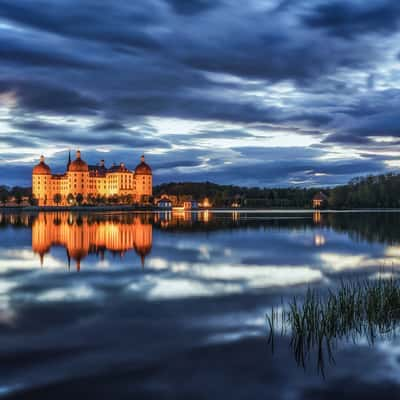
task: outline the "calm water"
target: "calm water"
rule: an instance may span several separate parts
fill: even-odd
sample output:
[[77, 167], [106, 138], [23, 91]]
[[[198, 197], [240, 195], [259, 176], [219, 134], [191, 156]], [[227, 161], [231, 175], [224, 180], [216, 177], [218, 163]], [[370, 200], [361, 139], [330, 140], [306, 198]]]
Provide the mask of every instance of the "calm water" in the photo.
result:
[[335, 286], [344, 278], [373, 277], [382, 270], [396, 273], [400, 259], [400, 212], [326, 213], [221, 213], [204, 212], [189, 214], [132, 214], [120, 213], [92, 214], [48, 213], [36, 215], [0, 214], [0, 396], [5, 398], [40, 399], [86, 398], [127, 399], [338, 399], [400, 398], [400, 338], [380, 339], [372, 346], [365, 340], [339, 344], [335, 350], [335, 364], [326, 364], [324, 380], [311, 359], [304, 369], [296, 364], [287, 337], [278, 338], [273, 353], [267, 343], [266, 312], [295, 294], [301, 295], [310, 286], [323, 290]]

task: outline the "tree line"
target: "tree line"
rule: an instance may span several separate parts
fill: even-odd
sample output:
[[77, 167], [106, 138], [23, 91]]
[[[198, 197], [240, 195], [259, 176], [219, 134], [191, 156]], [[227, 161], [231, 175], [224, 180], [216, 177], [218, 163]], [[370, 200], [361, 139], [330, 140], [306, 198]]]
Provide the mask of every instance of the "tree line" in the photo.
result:
[[255, 207], [272, 208], [311, 208], [312, 202], [312, 197], [322, 189], [318, 188], [271, 188], [243, 187], [231, 185], [221, 185], [209, 182], [175, 182], [157, 185], [153, 189], [153, 193], [155, 197], [160, 197], [163, 195], [172, 196], [176, 196], [178, 203], [181, 203], [189, 198], [202, 202], [206, 197], [214, 207], [231, 207], [233, 203], [240, 207], [257, 208]]
[[335, 187], [328, 191], [329, 199], [329, 207], [342, 209], [347, 208], [400, 208], [400, 174], [389, 173], [382, 175], [353, 178], [348, 184]]
[[400, 208], [400, 174], [389, 173], [383, 175], [360, 177], [354, 178], [347, 184], [329, 188], [300, 188], [296, 187], [284, 188], [270, 188], [244, 187], [229, 185], [220, 185], [209, 182], [200, 183], [196, 182], [168, 183], [159, 185], [154, 187], [154, 194], [157, 198], [163, 194], [177, 196], [178, 200], [187, 197], [202, 201], [206, 196], [214, 207], [229, 207], [236, 202], [240, 207], [287, 208], [312, 208], [312, 198], [321, 191], [328, 196], [328, 203], [324, 206], [336, 209], [363, 208]]
[[12, 199], [16, 204], [20, 204], [24, 198], [28, 198], [30, 202], [34, 202], [34, 199], [32, 197], [32, 191], [30, 187], [23, 187], [17, 186], [11, 187], [4, 185], [0, 185], [0, 203], [4, 205]]

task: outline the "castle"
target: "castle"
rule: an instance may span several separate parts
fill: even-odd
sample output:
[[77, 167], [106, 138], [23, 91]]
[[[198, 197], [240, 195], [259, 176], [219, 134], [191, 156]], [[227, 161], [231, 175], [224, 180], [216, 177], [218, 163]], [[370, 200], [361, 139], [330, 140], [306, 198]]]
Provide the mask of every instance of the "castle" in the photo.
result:
[[128, 199], [128, 202], [142, 203], [147, 201], [152, 194], [152, 171], [142, 155], [141, 161], [133, 171], [129, 170], [124, 163], [106, 168], [103, 159], [96, 165], [88, 165], [81, 157], [79, 149], [76, 153], [76, 159], [72, 161], [70, 155], [67, 165], [67, 171], [62, 174], [52, 174], [50, 168], [45, 162], [44, 156], [40, 156], [40, 161], [32, 170], [32, 194], [40, 206], [68, 205], [89, 203], [97, 199], [122, 198]]

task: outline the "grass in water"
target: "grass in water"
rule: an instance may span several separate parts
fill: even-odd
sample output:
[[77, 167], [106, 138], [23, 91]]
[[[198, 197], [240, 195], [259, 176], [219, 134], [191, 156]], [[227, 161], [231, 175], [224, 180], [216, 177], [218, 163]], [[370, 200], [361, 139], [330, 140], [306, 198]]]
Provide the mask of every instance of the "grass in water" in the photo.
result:
[[324, 356], [328, 356], [330, 362], [334, 362], [333, 349], [339, 341], [344, 340], [356, 342], [360, 338], [367, 338], [369, 343], [373, 344], [376, 338], [395, 334], [400, 321], [400, 280], [392, 276], [386, 280], [380, 275], [378, 279], [357, 281], [342, 281], [337, 290], [322, 294], [315, 290], [308, 289], [304, 299], [293, 298], [287, 305], [283, 304], [282, 311], [272, 310], [267, 316], [269, 331], [268, 341], [273, 350], [276, 332], [279, 325], [282, 337], [288, 333], [292, 336], [290, 344], [298, 364], [304, 367], [312, 352], [317, 351], [317, 369], [324, 374]]

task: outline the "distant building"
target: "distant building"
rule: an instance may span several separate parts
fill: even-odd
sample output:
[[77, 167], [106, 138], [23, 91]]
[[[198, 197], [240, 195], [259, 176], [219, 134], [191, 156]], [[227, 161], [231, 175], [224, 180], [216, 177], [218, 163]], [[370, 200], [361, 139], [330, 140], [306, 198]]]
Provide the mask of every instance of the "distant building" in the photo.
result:
[[202, 203], [198, 205], [204, 208], [211, 208], [212, 206], [212, 205], [207, 197], [205, 197]]
[[178, 196], [169, 194], [167, 196], [172, 203], [172, 206], [177, 206], [179, 202], [178, 201]]
[[172, 209], [172, 201], [167, 197], [163, 197], [156, 202], [157, 207], [164, 210], [168, 210]]
[[317, 209], [326, 207], [328, 204], [328, 197], [322, 192], [320, 192], [314, 196], [312, 202], [313, 208], [315, 208]]
[[136, 167], [134, 171], [129, 170], [123, 163], [106, 168], [104, 161], [102, 159], [98, 165], [88, 165], [81, 157], [81, 153], [78, 149], [76, 153], [76, 159], [72, 161], [70, 156], [67, 165], [67, 171], [62, 174], [52, 174], [50, 168], [45, 162], [44, 156], [40, 156], [40, 162], [33, 168], [32, 175], [32, 194], [37, 200], [39, 206], [48, 205], [69, 205], [77, 203], [84, 203], [90, 198], [102, 197], [103, 198], [110, 198], [114, 196], [130, 196], [133, 202], [142, 202], [152, 195], [152, 171], [149, 165], [145, 161], [144, 156], [141, 157], [141, 161]]
[[189, 201], [185, 201], [183, 204], [184, 211], [185, 210], [194, 210], [198, 209], [198, 205], [197, 201], [193, 200]]

